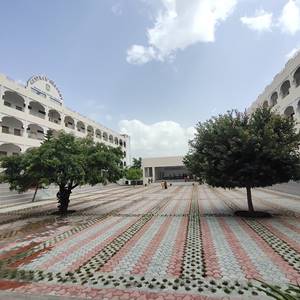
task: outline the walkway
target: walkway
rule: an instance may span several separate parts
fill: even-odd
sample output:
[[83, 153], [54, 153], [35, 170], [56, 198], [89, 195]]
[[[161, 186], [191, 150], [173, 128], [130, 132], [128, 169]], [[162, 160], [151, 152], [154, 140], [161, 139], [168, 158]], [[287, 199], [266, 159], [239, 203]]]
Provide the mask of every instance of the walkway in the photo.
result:
[[235, 210], [246, 209], [246, 196], [243, 190], [226, 191], [221, 189], [214, 189], [204, 186], [180, 184], [163, 191], [157, 184], [147, 187], [134, 187], [111, 186], [78, 194], [74, 193], [70, 208], [77, 211], [66, 217], [59, 217], [52, 214], [56, 209], [56, 203], [51, 200], [17, 208], [0, 208], [0, 291], [0, 299], [6, 299], [7, 295], [13, 295], [14, 299], [27, 299], [18, 295], [24, 294], [35, 295], [39, 299], [56, 299], [50, 296], [74, 297], [85, 299], [220, 299], [227, 296], [231, 299], [270, 299], [257, 288], [261, 285], [253, 279], [259, 279], [285, 287], [289, 283], [300, 282], [300, 197], [269, 190], [258, 189], [252, 192], [256, 210], [267, 210], [275, 216], [271, 219], [243, 219], [232, 216]]

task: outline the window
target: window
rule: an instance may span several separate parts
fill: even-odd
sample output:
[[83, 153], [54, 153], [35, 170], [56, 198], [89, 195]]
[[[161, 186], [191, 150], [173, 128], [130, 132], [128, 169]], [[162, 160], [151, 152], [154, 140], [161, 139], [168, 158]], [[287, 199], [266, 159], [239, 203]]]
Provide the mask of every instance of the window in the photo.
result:
[[21, 136], [21, 130], [20, 129], [16, 129], [15, 127], [14, 131], [14, 135], [19, 136]]
[[7, 126], [2, 125], [2, 133], [6, 133], [9, 134], [9, 127]]
[[11, 107], [11, 103], [6, 101], [4, 101], [4, 105], [10, 107]]
[[0, 151], [0, 156], [7, 156], [7, 152], [5, 151]]
[[16, 109], [20, 111], [23, 111], [22, 107], [16, 106]]

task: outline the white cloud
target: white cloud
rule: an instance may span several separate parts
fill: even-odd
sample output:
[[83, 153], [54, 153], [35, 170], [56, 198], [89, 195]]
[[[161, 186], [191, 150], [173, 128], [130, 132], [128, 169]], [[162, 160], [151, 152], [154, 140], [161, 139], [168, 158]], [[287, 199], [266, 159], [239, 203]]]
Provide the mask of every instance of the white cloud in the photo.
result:
[[299, 52], [300, 48], [300, 47], [297, 47], [293, 48], [290, 52], [286, 54], [286, 59], [288, 60], [292, 58]]
[[188, 140], [192, 139], [196, 129], [192, 127], [184, 128], [178, 123], [171, 121], [163, 121], [148, 125], [138, 120], [122, 120], [119, 124], [120, 131], [131, 136], [131, 144], [132, 156], [135, 157], [141, 156], [142, 157], [169, 156], [186, 154], [188, 150]]
[[245, 16], [240, 18], [241, 22], [247, 26], [252, 30], [261, 32], [266, 31], [270, 31], [272, 26], [272, 13], [269, 13], [263, 10], [258, 10], [254, 13], [256, 14], [252, 17], [249, 17]]
[[111, 9], [114, 15], [119, 16], [121, 16], [123, 13], [122, 7], [120, 3], [117, 3], [113, 5]]
[[127, 52], [127, 62], [133, 64], [144, 64], [155, 58], [156, 55], [154, 49], [151, 47], [146, 47], [138, 45], [133, 45]]
[[237, 4], [237, 0], [160, 0], [162, 7], [155, 19], [155, 23], [153, 27], [147, 30], [148, 46], [134, 45], [127, 50], [127, 62], [135, 64], [143, 64], [155, 59], [156, 60], [165, 61], [173, 58], [177, 50], [182, 50], [189, 46], [199, 42], [213, 42], [215, 39], [215, 32], [216, 26], [230, 15]]
[[282, 13], [279, 19], [279, 25], [282, 29], [282, 31], [293, 35], [294, 34], [298, 31], [300, 30], [300, 1], [298, 0], [289, 0], [287, 4], [283, 7]]

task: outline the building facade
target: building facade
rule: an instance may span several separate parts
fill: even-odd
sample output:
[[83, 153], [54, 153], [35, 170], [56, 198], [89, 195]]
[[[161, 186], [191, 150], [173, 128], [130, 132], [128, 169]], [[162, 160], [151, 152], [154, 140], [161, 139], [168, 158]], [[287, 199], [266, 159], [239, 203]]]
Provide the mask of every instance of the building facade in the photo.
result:
[[64, 106], [62, 95], [55, 82], [44, 76], [33, 76], [27, 82], [26, 86], [8, 78], [7, 76], [0, 74], [0, 118], [1, 122], [0, 141], [0, 155], [16, 155], [30, 148], [39, 146], [43, 140], [45, 135], [49, 129], [55, 131], [63, 130], [76, 136], [82, 138], [87, 136], [91, 136], [95, 142], [102, 142], [109, 146], [116, 147], [120, 146], [125, 156], [123, 163], [125, 166], [130, 164], [130, 137], [116, 132]]
[[274, 77], [272, 81], [258, 97], [256, 101], [251, 105], [248, 111], [250, 113], [260, 106], [271, 107], [275, 111], [285, 116], [294, 118], [297, 122], [297, 129], [300, 130], [300, 52], [299, 52], [287, 62], [283, 70]]
[[163, 180], [174, 181], [181, 181], [187, 178], [192, 178], [192, 176], [185, 166], [183, 162], [183, 156], [172, 156], [170, 157], [165, 157], [143, 158], [142, 161], [143, 179], [143, 183], [146, 184], [152, 182], [159, 182]]

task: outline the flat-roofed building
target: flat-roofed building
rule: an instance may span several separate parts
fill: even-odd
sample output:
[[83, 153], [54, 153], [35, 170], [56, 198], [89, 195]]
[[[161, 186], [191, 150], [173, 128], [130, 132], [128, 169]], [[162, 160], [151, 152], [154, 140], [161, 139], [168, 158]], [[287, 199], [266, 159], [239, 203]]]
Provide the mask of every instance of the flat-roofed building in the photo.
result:
[[183, 156], [172, 156], [168, 157], [162, 157], [144, 158], [142, 159], [143, 179], [144, 184], [152, 182], [159, 182], [163, 180], [174, 181], [182, 181], [192, 177], [190, 173], [185, 166], [183, 162]]
[[95, 142], [102, 142], [107, 145], [114, 147], [120, 147], [124, 153], [125, 157], [123, 161], [124, 166], [130, 165], [130, 137], [119, 133], [100, 124], [64, 106], [62, 94], [56, 85], [54, 81], [49, 79], [45, 76], [34, 76], [30, 78], [25, 86], [11, 79], [4, 75], [0, 74], [0, 118], [1, 122], [0, 126], [0, 155], [16, 155], [30, 148], [39, 146], [43, 140], [45, 135], [49, 129], [55, 132], [61, 130], [82, 138], [88, 136], [92, 137]]

